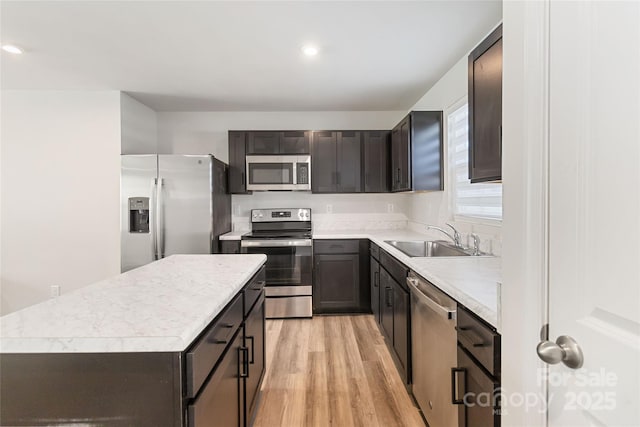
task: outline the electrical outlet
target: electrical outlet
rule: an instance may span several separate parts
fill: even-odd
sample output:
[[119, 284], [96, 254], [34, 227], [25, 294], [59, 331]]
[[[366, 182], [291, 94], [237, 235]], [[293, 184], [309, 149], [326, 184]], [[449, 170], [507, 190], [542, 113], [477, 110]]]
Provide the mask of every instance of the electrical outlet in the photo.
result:
[[394, 204], [390, 203], [388, 204], [387, 205], [387, 212], [389, 213], [393, 213], [394, 211]]
[[51, 285], [50, 290], [50, 297], [53, 298], [60, 296], [60, 285]]
[[326, 212], [328, 213], [332, 213], [333, 211], [333, 206], [331, 204], [327, 204], [326, 207]]

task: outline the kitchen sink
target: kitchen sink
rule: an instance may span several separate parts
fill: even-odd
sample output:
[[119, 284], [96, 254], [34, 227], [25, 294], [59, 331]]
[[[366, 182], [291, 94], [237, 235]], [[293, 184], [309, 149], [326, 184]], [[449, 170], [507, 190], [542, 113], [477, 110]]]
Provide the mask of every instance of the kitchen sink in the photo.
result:
[[410, 257], [441, 257], [464, 256], [468, 256], [471, 255], [462, 249], [454, 246], [444, 241], [401, 241], [389, 240], [384, 242], [387, 243]]

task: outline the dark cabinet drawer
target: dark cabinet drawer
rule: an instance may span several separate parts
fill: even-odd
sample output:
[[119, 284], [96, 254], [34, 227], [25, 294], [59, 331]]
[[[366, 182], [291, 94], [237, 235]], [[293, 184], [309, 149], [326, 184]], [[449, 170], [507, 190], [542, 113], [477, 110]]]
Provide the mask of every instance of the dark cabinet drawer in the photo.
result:
[[404, 289], [408, 291], [406, 283], [406, 278], [408, 274], [409, 270], [406, 266], [384, 251], [380, 251], [380, 263], [382, 267], [386, 269], [389, 273], [400, 285]]
[[500, 404], [499, 399], [500, 385], [484, 372], [473, 360], [464, 349], [458, 346], [457, 357], [457, 368], [452, 370], [452, 382], [454, 386], [452, 392], [453, 403], [458, 404], [458, 427], [500, 427]]
[[240, 241], [238, 240], [220, 240], [221, 253], [226, 254], [239, 254], [240, 252]]
[[255, 274], [249, 283], [243, 290], [244, 296], [244, 317], [248, 314], [255, 303], [261, 295], [263, 290], [266, 283], [266, 278], [265, 267], [263, 266], [259, 272]]
[[370, 256], [378, 260], [380, 259], [380, 248], [374, 243], [372, 242], [371, 241], [369, 251], [370, 249]]
[[359, 252], [359, 240], [355, 239], [350, 240], [314, 240], [314, 253], [318, 254], [357, 253]]
[[462, 306], [458, 306], [457, 333], [458, 340], [473, 357], [486, 369], [494, 376], [499, 377], [500, 373], [500, 335]]
[[203, 334], [186, 354], [187, 392], [187, 397], [194, 397], [234, 336], [243, 321], [243, 299], [241, 293], [230, 303], [222, 314], [205, 330]]
[[246, 352], [242, 346], [243, 336], [241, 332], [236, 331], [237, 333], [228, 338], [231, 342], [222, 360], [196, 400], [188, 406], [188, 427], [195, 427], [207, 426], [234, 427], [242, 426], [244, 422], [244, 411], [239, 391], [239, 377], [245, 373], [241, 370], [246, 368]]

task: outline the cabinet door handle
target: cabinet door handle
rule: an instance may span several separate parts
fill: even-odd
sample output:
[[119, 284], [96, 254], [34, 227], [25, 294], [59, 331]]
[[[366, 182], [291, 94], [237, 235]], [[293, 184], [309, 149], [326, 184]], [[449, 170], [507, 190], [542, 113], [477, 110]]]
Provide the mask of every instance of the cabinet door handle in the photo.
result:
[[238, 375], [241, 378], [247, 378], [249, 373], [248, 360], [248, 351], [247, 347], [238, 347]]
[[374, 287], [378, 287], [379, 283], [379, 272], [374, 272]]
[[463, 382], [465, 390], [466, 388], [466, 368], [461, 368], [455, 367], [457, 368], [451, 368], [451, 382], [452, 404], [458, 405], [464, 404], [464, 399], [458, 399], [457, 386], [456, 388], [457, 383], [456, 379], [458, 372], [463, 374]]
[[252, 336], [246, 336], [247, 340], [250, 340], [251, 344], [251, 350], [250, 354], [251, 354], [249, 362], [249, 364], [254, 364], [254, 350], [255, 344], [254, 337]]
[[245, 185], [245, 172], [241, 172], [241, 185]]

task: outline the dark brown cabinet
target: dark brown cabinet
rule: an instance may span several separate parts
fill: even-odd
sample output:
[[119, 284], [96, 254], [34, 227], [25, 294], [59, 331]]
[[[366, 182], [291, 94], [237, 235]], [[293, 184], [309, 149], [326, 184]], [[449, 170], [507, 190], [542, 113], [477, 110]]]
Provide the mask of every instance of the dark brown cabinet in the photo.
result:
[[363, 141], [363, 160], [362, 167], [364, 192], [369, 193], [381, 193], [390, 191], [390, 131], [362, 131]]
[[380, 323], [380, 269], [379, 262], [372, 256], [370, 259], [370, 272], [371, 294], [371, 308], [374, 318], [377, 323]]
[[194, 427], [210, 426], [245, 427], [250, 424], [255, 414], [259, 391], [265, 370], [265, 323], [264, 300], [265, 270], [263, 266], [247, 284], [184, 351], [143, 352], [1, 354], [0, 363], [0, 388], [4, 402], [0, 410], [0, 425], [69, 425], [69, 420], [85, 419], [87, 425], [116, 425]]
[[501, 180], [502, 150], [502, 25], [500, 25], [469, 54], [468, 61], [469, 140], [469, 177], [472, 183]]
[[255, 155], [266, 154], [280, 154], [280, 132], [276, 131], [252, 131], [248, 133], [247, 154]]
[[361, 131], [319, 131], [312, 134], [312, 192], [317, 193], [353, 193], [362, 191], [361, 180]]
[[260, 386], [263, 379], [266, 365], [265, 340], [265, 311], [264, 304], [265, 298], [263, 290], [256, 303], [247, 316], [244, 326], [244, 348], [246, 348], [248, 359], [245, 364], [246, 370], [242, 372], [245, 377], [244, 392], [244, 400], [246, 425], [252, 425], [256, 412]]
[[368, 257], [368, 240], [315, 240], [314, 245], [314, 269], [313, 292], [313, 305], [314, 313], [349, 313], [366, 312], [370, 310], [369, 266]]
[[248, 131], [247, 154], [256, 155], [291, 154], [309, 154], [310, 131], [293, 131]]
[[221, 253], [226, 254], [238, 254], [241, 252], [240, 241], [236, 240], [220, 240]]
[[410, 297], [405, 281], [409, 270], [401, 263], [384, 251], [380, 251], [380, 295], [381, 329], [386, 338], [398, 370], [405, 383], [409, 384], [411, 376], [411, 347], [410, 338], [411, 334], [410, 315]]
[[443, 190], [443, 146], [442, 111], [412, 111], [391, 131], [391, 190], [395, 192], [406, 191], [434, 191]]
[[500, 427], [500, 409], [501, 337], [493, 327], [487, 324], [461, 305], [458, 305], [457, 335], [458, 339], [457, 366], [452, 369], [453, 403], [458, 405], [458, 427]]
[[228, 174], [229, 192], [232, 194], [248, 194], [246, 186], [246, 144], [247, 132], [239, 131], [229, 131], [228, 136], [229, 160], [229, 170]]

